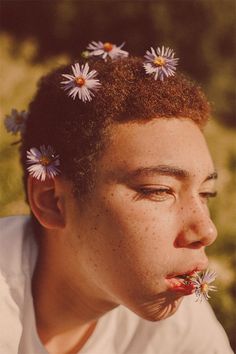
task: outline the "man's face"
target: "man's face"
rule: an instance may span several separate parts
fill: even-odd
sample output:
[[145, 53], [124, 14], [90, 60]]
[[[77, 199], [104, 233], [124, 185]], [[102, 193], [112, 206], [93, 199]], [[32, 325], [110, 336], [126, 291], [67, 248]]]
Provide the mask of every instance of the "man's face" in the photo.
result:
[[158, 119], [143, 123], [126, 123], [113, 126], [110, 132], [110, 141], [102, 157], [97, 163], [96, 184], [91, 196], [81, 211], [72, 200], [68, 203], [70, 231], [70, 243], [75, 251], [78, 273], [84, 271], [91, 282], [107, 300], [115, 304], [123, 304], [142, 317], [151, 320], [158, 320], [166, 317], [175, 312], [184, 294], [172, 288], [170, 279], [177, 275], [184, 274], [196, 269], [204, 269], [207, 265], [207, 259], [203, 250], [215, 240], [216, 231], [208, 212], [207, 199], [214, 191], [214, 167], [203, 136], [199, 129], [192, 121], [185, 119]]

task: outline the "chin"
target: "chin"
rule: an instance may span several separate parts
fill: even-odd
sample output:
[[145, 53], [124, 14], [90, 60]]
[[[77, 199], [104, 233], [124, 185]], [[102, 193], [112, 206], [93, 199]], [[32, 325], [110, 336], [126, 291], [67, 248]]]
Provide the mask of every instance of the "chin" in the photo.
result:
[[179, 297], [167, 295], [166, 293], [164, 294], [159, 294], [156, 298], [143, 303], [138, 305], [139, 306], [131, 309], [131, 310], [137, 314], [140, 317], [146, 320], [154, 322], [162, 320], [167, 318], [173, 315], [178, 309], [183, 299], [183, 296], [177, 296]]

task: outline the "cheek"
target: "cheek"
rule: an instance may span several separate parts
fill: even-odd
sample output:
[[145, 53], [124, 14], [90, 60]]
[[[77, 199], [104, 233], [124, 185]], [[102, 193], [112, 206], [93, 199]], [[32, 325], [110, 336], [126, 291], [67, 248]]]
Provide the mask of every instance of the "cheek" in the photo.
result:
[[128, 275], [139, 278], [145, 276], [156, 278], [161, 274], [165, 273], [171, 258], [173, 258], [173, 244], [174, 236], [173, 231], [174, 216], [166, 211], [164, 207], [155, 207], [155, 204], [151, 202], [132, 201], [131, 203], [127, 197], [122, 199], [105, 201], [100, 207], [101, 214], [97, 217], [96, 224], [96, 229], [102, 239], [103, 249], [103, 257], [110, 262], [108, 264], [120, 274]]
[[175, 249], [173, 245], [174, 233], [176, 218], [170, 211], [167, 212], [166, 207], [155, 206], [155, 204], [150, 202], [136, 202], [122, 196], [119, 198], [107, 198], [101, 199], [90, 209], [94, 211], [87, 214], [85, 225], [90, 227], [85, 230], [86, 239], [83, 243], [82, 259], [79, 255], [89, 276], [97, 285], [101, 289], [110, 296], [115, 303], [128, 304], [131, 309], [134, 305], [140, 307], [140, 304], [149, 302], [151, 298], [155, 302], [156, 297], [165, 290], [165, 285], [164, 278], [173, 267], [176, 262], [175, 256]]

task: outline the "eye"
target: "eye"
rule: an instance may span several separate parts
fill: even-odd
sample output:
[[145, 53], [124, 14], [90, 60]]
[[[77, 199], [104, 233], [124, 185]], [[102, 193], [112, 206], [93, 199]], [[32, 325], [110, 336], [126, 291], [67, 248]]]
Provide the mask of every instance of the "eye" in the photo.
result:
[[151, 188], [143, 187], [138, 189], [137, 194], [135, 197], [136, 200], [145, 199], [149, 199], [153, 201], [162, 201], [166, 200], [172, 196], [173, 194], [172, 190], [169, 188], [164, 187], [156, 188]]
[[211, 198], [213, 198], [217, 196], [217, 192], [200, 192], [199, 194], [201, 198], [204, 202], [208, 202]]

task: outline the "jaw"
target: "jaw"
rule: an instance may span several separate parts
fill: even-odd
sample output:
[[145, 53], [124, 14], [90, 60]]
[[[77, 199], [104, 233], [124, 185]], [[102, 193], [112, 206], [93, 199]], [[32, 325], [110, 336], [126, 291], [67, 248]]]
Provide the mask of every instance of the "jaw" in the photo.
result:
[[158, 294], [155, 299], [149, 300], [151, 301], [146, 302], [134, 307], [130, 308], [130, 310], [134, 312], [140, 317], [146, 320], [155, 322], [156, 321], [162, 320], [171, 316], [177, 311], [183, 299], [183, 295], [179, 294], [173, 294], [169, 292], [163, 292], [165, 293]]

